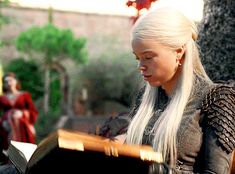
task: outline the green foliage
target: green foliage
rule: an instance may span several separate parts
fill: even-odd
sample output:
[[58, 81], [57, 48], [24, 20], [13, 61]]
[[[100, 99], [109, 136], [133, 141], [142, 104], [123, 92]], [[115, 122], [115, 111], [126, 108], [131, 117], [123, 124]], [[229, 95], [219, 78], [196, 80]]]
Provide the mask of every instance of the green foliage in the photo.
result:
[[[79, 38], [81, 39], [77, 39], [69, 45], [68, 44], [69, 48], [68, 47], [70, 57], [76, 62], [79, 63], [86, 63], [87, 61], [88, 54], [86, 50], [84, 49], [83, 49], [86, 43], [86, 39], [84, 38]], [[81, 51], [78, 51], [79, 50]]]
[[[62, 60], [68, 59], [72, 60], [76, 63], [85, 63], [87, 60], [87, 53], [85, 48], [86, 40], [85, 38], [75, 38], [71, 30], [69, 29], [60, 29], [54, 26], [54, 25], [50, 23], [42, 27], [33, 27], [26, 31], [21, 33], [16, 39], [16, 47], [19, 51], [24, 52], [28, 54], [37, 53], [35, 54], [40, 55], [39, 58], [45, 73], [44, 85], [47, 89], [51, 84], [46, 83], [51, 83], [50, 78], [52, 78], [45, 75], [50, 73], [54, 68], [58, 74], [67, 74], [66, 69], [63, 64]], [[48, 102], [52, 103], [51, 98], [51, 93], [48, 101], [44, 100], [44, 107], [43, 109], [45, 113], [48, 112], [48, 106], [50, 105]], [[60, 91], [65, 96], [68, 94], [64, 91]], [[64, 79], [60, 79], [61, 85]], [[44, 94], [44, 99], [48, 98]], [[58, 90], [50, 90], [54, 92]], [[52, 99], [54, 99], [55, 96], [53, 95]], [[55, 95], [58, 97], [58, 94]]]
[[86, 43], [86, 39], [82, 38], [76, 39], [73, 34], [71, 30], [67, 29], [61, 30], [56, 27], [52, 24], [48, 24], [42, 27], [33, 27], [26, 31], [21, 33], [16, 40], [16, 46], [18, 50], [25, 52], [30, 52], [28, 51], [37, 52], [43, 54], [44, 54], [44, 58], [47, 60], [45, 61], [49, 63], [57, 59], [64, 59], [69, 57], [76, 61], [78, 63], [84, 63], [87, 59], [87, 53], [85, 49], [84, 48]]
[[[10, 22], [10, 18], [9, 17], [2, 14], [0, 10], [0, 28], [4, 25], [9, 23]], [[9, 2], [10, 4], [9, 0], [0, 0], [0, 9], [5, 7], [9, 6]]]
[[199, 26], [200, 32], [198, 43], [201, 47], [201, 51], [202, 61], [210, 78], [215, 81], [222, 80], [227, 81], [231, 79], [235, 79], [235, 37], [234, 26], [235, 28], [234, 11], [235, 5], [234, 1], [225, 1], [227, 2], [216, 0], [218, 1], [210, 0], [206, 0], [204, 6], [204, 17]]
[[4, 68], [4, 72], [8, 72], [10, 71], [14, 72], [17, 76], [21, 83], [22, 89], [23, 90], [29, 91], [32, 95], [32, 97], [35, 101], [36, 100], [42, 96], [43, 92], [43, 83], [41, 74], [40, 69], [39, 69], [37, 64], [32, 60], [25, 60], [21, 58], [17, 58], [19, 59], [14, 59], [8, 64]]
[[5, 16], [0, 13], [0, 28], [4, 25], [9, 23], [10, 22], [10, 18], [7, 16]]
[[46, 114], [43, 113], [42, 110], [40, 110], [37, 121], [35, 125], [36, 133], [37, 131], [36, 138], [37, 142], [39, 142], [44, 138], [50, 134], [54, 129], [55, 124], [59, 119], [61, 116], [61, 105], [60, 103], [62, 95], [60, 89], [60, 83], [58, 78], [58, 73], [54, 72], [52, 72], [51, 75], [53, 80], [52, 81], [50, 84], [50, 92], [51, 90], [50, 97], [49, 108], [49, 112]]
[[39, 113], [36, 124], [35, 123], [36, 135], [36, 142], [38, 143], [44, 138], [50, 134], [54, 129], [55, 122], [56, 123], [59, 119], [61, 115], [60, 114], [60, 113], [50, 110], [46, 115], [41, 112]]
[[9, 5], [9, 0], [0, 0], [0, 7], [5, 7]]
[[111, 101], [115, 101], [128, 109], [132, 104], [133, 95], [134, 95], [138, 87], [137, 83], [138, 79], [138, 74], [136, 70], [136, 63], [130, 55], [124, 53], [122, 54], [103, 55], [96, 59], [92, 59], [89, 64], [83, 67], [80, 76], [80, 84], [88, 88], [88, 99], [91, 110], [101, 109], [100, 110], [104, 109], [106, 102]]
[[[7, 24], [10, 23], [10, 18], [9, 17], [2, 14], [1, 11], [0, 11], [0, 28], [1, 30], [2, 26]], [[9, 5], [9, 0], [0, 0], [0, 9], [1, 10], [1, 8], [6, 7]], [[3, 42], [0, 38], [0, 47], [4, 46], [4, 40]]]
[[60, 82], [58, 77], [58, 73], [53, 71], [52, 70], [51, 76], [53, 80], [51, 80], [50, 87], [50, 91], [51, 91], [50, 95], [50, 99], [51, 99], [49, 103], [50, 110], [54, 111], [52, 112], [55, 113], [60, 113], [61, 109], [61, 103], [60, 103], [62, 96], [62, 94], [60, 90]]

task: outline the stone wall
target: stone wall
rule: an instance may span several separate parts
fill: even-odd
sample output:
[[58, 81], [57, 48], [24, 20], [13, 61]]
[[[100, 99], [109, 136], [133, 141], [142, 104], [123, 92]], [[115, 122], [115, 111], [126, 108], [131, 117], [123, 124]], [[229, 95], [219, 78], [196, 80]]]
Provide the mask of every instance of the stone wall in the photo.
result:
[[[106, 15], [94, 14], [90, 14], [74, 12], [56, 11], [56, 9], [53, 13], [53, 22], [57, 27], [62, 28], [67, 28], [71, 29], [74, 33], [76, 37], [83, 37], [87, 38], [87, 47], [89, 51], [89, 58], [96, 56], [101, 54], [109, 49], [118, 49], [124, 51], [128, 51], [130, 47], [129, 42], [129, 35], [132, 24], [130, 17], [126, 16]], [[11, 22], [7, 25], [3, 26], [0, 33], [0, 38], [4, 40], [9, 42], [13, 42], [15, 38], [19, 35], [19, 33], [28, 29], [33, 26], [41, 26], [45, 25], [48, 21], [48, 11], [44, 9], [38, 9], [14, 7], [1, 8], [3, 15], [11, 17]], [[11, 59], [19, 56], [19, 54], [14, 47], [10, 43], [9, 46], [0, 49], [0, 56], [2, 60], [3, 58], [3, 63]]]

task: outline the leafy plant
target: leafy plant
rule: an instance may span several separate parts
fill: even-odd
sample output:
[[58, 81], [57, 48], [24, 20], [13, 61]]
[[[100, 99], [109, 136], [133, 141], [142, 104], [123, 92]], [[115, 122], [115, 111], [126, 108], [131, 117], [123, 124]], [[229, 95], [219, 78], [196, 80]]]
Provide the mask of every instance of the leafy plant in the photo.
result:
[[234, 28], [235, 24], [234, 15], [234, 1], [229, 1], [225, 3], [223, 1], [215, 0], [204, 0], [204, 5], [203, 16], [204, 16], [199, 26], [200, 31], [198, 43], [201, 47], [201, 51], [202, 61], [210, 78], [215, 81], [224, 80], [222, 81], [227, 81], [232, 79], [235, 80], [235, 35]]
[[20, 81], [22, 87], [22, 91], [23, 90], [29, 91], [32, 95], [32, 98], [35, 100], [39, 99], [43, 94], [43, 90], [42, 85], [43, 87], [43, 82], [40, 69], [39, 70], [38, 66], [35, 61], [31, 60], [26, 60], [22, 58], [16, 58], [18, 59], [14, 59], [8, 64], [4, 67], [4, 72], [8, 72], [10, 71], [15, 73]]
[[66, 111], [68, 101], [67, 100], [69, 81], [68, 74], [66, 68], [62, 62], [67, 59], [74, 61], [75, 63], [79, 63], [84, 64], [87, 60], [87, 50], [85, 49], [86, 39], [81, 37], [82, 38], [75, 38], [71, 30], [67, 29], [60, 29], [54, 26], [54, 25], [50, 23], [42, 27], [33, 27], [26, 31], [21, 33], [16, 40], [16, 47], [19, 51], [29, 54], [27, 55], [37, 54], [38, 60], [41, 64], [44, 71], [44, 113], [48, 113], [49, 107], [48, 109], [49, 103], [50, 89], [49, 87], [51, 82], [50, 78], [51, 78], [50, 72], [53, 70], [60, 74], [60, 79], [61, 91], [63, 94], [63, 101], [62, 106], [65, 106]]
[[115, 110], [118, 112], [123, 112], [128, 110], [132, 104], [133, 96], [138, 88], [138, 74], [136, 71], [136, 63], [130, 55], [126, 53], [120, 54], [116, 54], [114, 53], [110, 55], [108, 53], [103, 55], [96, 59], [92, 59], [89, 64], [83, 67], [79, 77], [80, 81], [78, 82], [88, 89], [88, 96], [89, 106], [92, 111], [96, 111], [102, 114], [106, 114], [105, 111], [106, 106], [105, 105], [109, 102], [115, 102], [122, 106], [122, 110]]

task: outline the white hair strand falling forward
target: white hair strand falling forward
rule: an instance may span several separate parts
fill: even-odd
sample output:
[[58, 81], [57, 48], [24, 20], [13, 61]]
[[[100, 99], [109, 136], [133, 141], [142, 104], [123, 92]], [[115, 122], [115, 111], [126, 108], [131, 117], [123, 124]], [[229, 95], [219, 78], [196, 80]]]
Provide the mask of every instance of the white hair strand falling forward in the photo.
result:
[[[153, 128], [152, 133], [154, 133], [154, 138], [152, 143], [155, 150], [161, 152], [164, 160], [172, 166], [176, 165], [177, 153], [176, 143], [177, 139], [177, 133], [182, 117], [185, 108], [192, 90], [192, 86], [195, 74], [196, 74], [205, 79], [209, 79], [202, 65], [200, 60], [197, 46], [194, 39], [197, 37], [197, 30], [196, 25], [181, 13], [174, 9], [164, 8], [165, 7], [150, 11], [146, 14], [139, 18], [135, 24], [132, 31], [132, 38], [145, 39], [152, 40], [173, 50], [176, 50], [185, 45], [186, 49], [184, 56], [184, 61], [180, 77], [174, 90], [170, 97], [170, 100], [164, 111], [157, 117], [159, 117]], [[142, 101], [137, 112], [133, 118], [127, 132], [126, 142], [132, 144], [141, 144], [142, 142], [144, 131], [150, 119], [154, 113], [154, 107], [158, 97], [158, 87], [152, 87], [147, 83], [142, 99]]]

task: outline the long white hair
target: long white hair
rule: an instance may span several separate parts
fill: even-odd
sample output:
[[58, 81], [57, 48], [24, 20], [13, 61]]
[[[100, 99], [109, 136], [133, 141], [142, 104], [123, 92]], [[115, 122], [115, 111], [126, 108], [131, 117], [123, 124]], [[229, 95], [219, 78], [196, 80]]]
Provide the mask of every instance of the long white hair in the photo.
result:
[[[172, 166], [176, 164], [177, 155], [176, 142], [177, 131], [179, 127], [185, 107], [188, 101], [191, 92], [194, 79], [194, 73], [205, 79], [210, 81], [201, 63], [199, 56], [198, 46], [195, 41], [198, 34], [196, 24], [187, 18], [181, 13], [175, 9], [166, 7], [162, 7], [151, 11], [139, 18], [133, 27], [132, 32], [132, 39], [150, 39], [171, 49], [176, 50], [185, 45], [186, 48], [184, 56], [184, 61], [180, 77], [169, 102], [165, 109], [159, 117], [153, 128], [154, 136], [152, 144], [154, 149], [162, 153], [164, 160]], [[126, 142], [130, 144], [141, 144], [144, 131], [151, 117], [153, 116], [155, 103], [158, 96], [157, 87], [152, 87], [148, 84], [147, 84], [143, 95], [142, 100], [137, 112], [130, 123], [127, 133]]]

